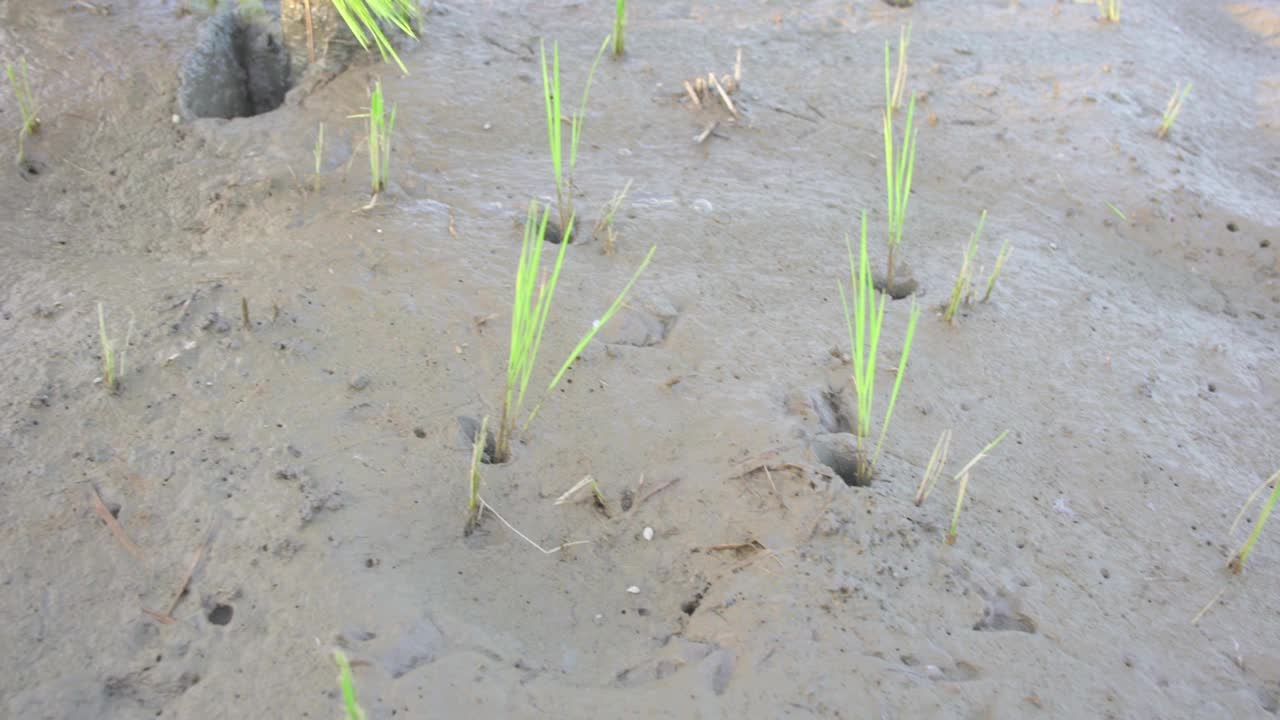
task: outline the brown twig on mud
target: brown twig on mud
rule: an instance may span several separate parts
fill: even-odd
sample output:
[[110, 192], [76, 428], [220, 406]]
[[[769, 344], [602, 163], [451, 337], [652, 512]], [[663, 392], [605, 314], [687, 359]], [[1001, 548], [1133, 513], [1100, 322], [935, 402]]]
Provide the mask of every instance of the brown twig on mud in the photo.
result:
[[455, 209], [450, 205], [448, 213], [448, 231], [450, 235], [454, 240], [458, 240], [458, 234], [455, 222]]
[[316, 61], [314, 45], [314, 40], [312, 18], [312, 12], [310, 0], [303, 0], [304, 4], [305, 20], [305, 27], [307, 39], [308, 61], [309, 65], [314, 65]]
[[638, 506], [663, 490], [673, 485], [680, 480], [680, 476], [676, 476], [652, 488], [643, 495], [639, 497], [634, 506]]
[[140, 550], [129, 538], [121, 525], [105, 504], [95, 488], [91, 488], [95, 512], [106, 525], [117, 540], [135, 559], [142, 560]]
[[1224, 586], [1192, 619], [1190, 622], [1191, 625], [1196, 625], [1219, 600], [1228, 588]]
[[707, 138], [711, 136], [718, 126], [718, 121], [711, 121], [699, 135], [695, 136], [694, 141], [695, 144], [702, 144]]
[[750, 539], [744, 542], [719, 544], [707, 547], [707, 551], [711, 552], [724, 551], [732, 551], [741, 554], [767, 549], [761, 542], [755, 539]]
[[162, 613], [143, 607], [142, 611], [163, 624], [172, 624], [178, 621], [171, 615], [186, 592], [196, 569], [206, 553], [213, 537], [209, 534], [195, 553], [185, 575], [173, 596], [166, 611]]

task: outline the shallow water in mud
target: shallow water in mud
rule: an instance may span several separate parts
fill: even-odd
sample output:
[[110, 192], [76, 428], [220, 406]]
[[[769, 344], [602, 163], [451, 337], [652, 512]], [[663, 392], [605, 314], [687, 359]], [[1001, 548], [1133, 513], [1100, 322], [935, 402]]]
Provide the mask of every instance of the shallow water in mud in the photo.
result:
[[[632, 7], [625, 58], [600, 63], [588, 107], [574, 200], [589, 230], [612, 195], [630, 181], [612, 254], [587, 233], [569, 249], [530, 393], [536, 394], [647, 253], [659, 248], [627, 303], [548, 398], [507, 464], [482, 466], [482, 497], [496, 512], [464, 538], [469, 454], [456, 418], [500, 414], [513, 275], [528, 201], [552, 199], [537, 57], [539, 39], [559, 40], [567, 97], [575, 97], [612, 17], [607, 3], [433, 2], [420, 44], [401, 50], [410, 74], [367, 60], [262, 116], [175, 122], [178, 70], [202, 20], [167, 1], [0, 2], [0, 57], [27, 59], [43, 122], [21, 165], [0, 173], [0, 367], [4, 367], [0, 449], [0, 715], [17, 718], [334, 717], [341, 711], [329, 648], [345, 648], [370, 717], [1162, 717], [1270, 717], [1280, 708], [1279, 541], [1266, 533], [1240, 578], [1224, 568], [1248, 528], [1226, 532], [1245, 497], [1280, 464], [1274, 445], [1280, 305], [1280, 6], [1270, 2], [1125, 3], [1121, 24], [1099, 24], [1093, 5], [1042, 0], [921, 1], [906, 11], [875, 2], [661, 2]], [[907, 21], [920, 144], [903, 248], [923, 314], [874, 483], [849, 488], [814, 458], [811, 441], [848, 423], [849, 351], [836, 283], [849, 278], [844, 240], [866, 207], [877, 269], [884, 262], [883, 45]], [[982, 278], [1005, 240], [1014, 250], [989, 302], [965, 305], [953, 327], [940, 317], [969, 235], [983, 209]], [[375, 78], [397, 106], [390, 188], [370, 210], [363, 109]], [[682, 82], [731, 72], [743, 51], [735, 117], [714, 101], [696, 109]], [[944, 545], [959, 466], [1006, 428], [1010, 435], [972, 472], [956, 545]], [[128, 341], [119, 394], [102, 388], [96, 304], [102, 302], [111, 336]], [[878, 409], [887, 402], [911, 300], [888, 306]], [[921, 508], [911, 503], [936, 437], [953, 430], [948, 476]], [[1168, 139], [1153, 133], [1175, 80], [1195, 84]], [[558, 497], [587, 474], [597, 479], [613, 513]], [[94, 509], [96, 493], [134, 547], [115, 537]], [[18, 126], [12, 95], [0, 91], [0, 125]], [[318, 178], [312, 153], [321, 122], [326, 134]]]

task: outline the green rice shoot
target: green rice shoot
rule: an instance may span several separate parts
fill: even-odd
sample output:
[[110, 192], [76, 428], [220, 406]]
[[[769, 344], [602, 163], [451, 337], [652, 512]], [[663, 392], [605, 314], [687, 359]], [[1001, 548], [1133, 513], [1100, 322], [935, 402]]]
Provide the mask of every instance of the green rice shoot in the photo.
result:
[[[569, 244], [563, 240], [559, 245], [549, 277], [545, 277], [541, 265], [543, 244], [551, 212], [550, 207], [543, 207], [540, 220], [536, 201], [531, 203], [526, 219], [522, 244], [515, 282], [508, 364], [502, 411], [494, 455], [494, 462], [507, 462], [510, 458], [510, 443], [521, 412], [559, 276]], [[648, 264], [657, 249], [653, 246], [633, 276], [605, 313], [578, 343], [548, 385], [544, 394], [550, 394], [575, 359], [621, 306], [625, 297]], [[521, 426], [526, 430], [541, 406], [541, 400]], [[565, 227], [564, 239], [571, 233], [574, 220], [571, 216]]]
[[624, 54], [624, 34], [627, 23], [626, 10], [626, 0], [616, 0], [615, 9], [615, 16], [612, 35], [613, 41], [613, 56], [618, 57]]
[[6, 64], [6, 70], [22, 119], [22, 124], [19, 129], [18, 140], [18, 152], [17, 159], [20, 164], [24, 157], [25, 137], [38, 133], [40, 126], [40, 121], [38, 117], [33, 97], [29, 85], [26, 61], [24, 57], [19, 64], [19, 70], [16, 74], [13, 65]]
[[[563, 118], [558, 43], [553, 43], [552, 65], [548, 67], [544, 43], [541, 47], [541, 65], [544, 102], [549, 148], [552, 160], [553, 176], [556, 187], [557, 206], [560, 228], [565, 230], [574, 214], [572, 192], [572, 181], [585, 118], [586, 106], [593, 77], [600, 60], [609, 45], [610, 38], [606, 37], [595, 57], [587, 76], [578, 113], [569, 119], [570, 131], [566, 159], [562, 123]], [[569, 233], [564, 231], [563, 238], [567, 241]]]
[[1002, 245], [999, 251], [981, 301], [984, 303], [988, 301], [999, 277], [1012, 252], [1012, 248], [1008, 239]]
[[1101, 19], [1106, 22], [1117, 23], [1120, 21], [1120, 0], [1096, 0], [1101, 14]]
[[314, 164], [313, 189], [317, 191], [319, 190], [320, 179], [324, 154], [325, 126], [323, 122], [319, 123], [317, 137], [313, 149]]
[[1239, 523], [1248, 509], [1264, 489], [1269, 485], [1274, 485], [1272, 491], [1263, 505], [1262, 509], [1253, 529], [1246, 540], [1229, 562], [1228, 567], [1233, 574], [1241, 574], [1247, 559], [1260, 536], [1263, 528], [1271, 513], [1280, 498], [1280, 470], [1256, 489], [1242, 507], [1232, 525], [1232, 532]]
[[387, 113], [381, 84], [379, 79], [370, 94], [370, 109], [368, 117], [368, 141], [370, 162], [372, 195], [376, 196], [386, 188], [392, 145], [391, 136], [393, 131], [397, 108], [393, 105]]
[[1176, 83], [1174, 93], [1170, 98], [1162, 115], [1162, 120], [1157, 132], [1157, 138], [1164, 139], [1168, 134], [1181, 111], [1187, 95], [1193, 85], [1189, 83], [1184, 87]]
[[342, 650], [334, 649], [333, 654], [335, 662], [339, 668], [338, 682], [341, 689], [346, 720], [365, 720], [366, 714], [357, 702], [350, 662]]
[[486, 414], [482, 419], [473, 443], [473, 448], [468, 477], [469, 490], [468, 517], [464, 534], [469, 534], [479, 522], [482, 509], [482, 505], [479, 492], [481, 478], [479, 468], [487, 440], [487, 427], [488, 417]]
[[895, 269], [897, 250], [903, 239], [915, 158], [917, 132], [913, 124], [915, 101], [914, 95], [909, 102], [901, 147], [896, 143], [893, 127], [893, 90], [891, 84], [889, 43], [886, 41], [884, 58], [885, 66], [885, 108], [883, 114], [884, 151], [887, 192], [887, 208], [889, 229], [888, 240], [888, 265], [884, 287], [892, 287]]
[[948, 456], [951, 437], [951, 429], [946, 429], [941, 434], [927, 464], [919, 487], [915, 497], [914, 503], [918, 508], [931, 493], [942, 473]]
[[987, 212], [983, 210], [976, 230], [971, 236], [970, 241], [963, 255], [961, 268], [955, 281], [950, 299], [944, 313], [944, 319], [953, 324], [955, 316], [961, 304], [968, 302], [972, 284], [974, 260], [977, 252], [979, 239], [985, 223]]
[[861, 217], [860, 245], [856, 261], [851, 239], [846, 237], [851, 283], [847, 294], [842, 282], [838, 284], [850, 343], [854, 390], [857, 402], [857, 417], [854, 434], [857, 440], [858, 462], [857, 472], [860, 478], [869, 481], [873, 476], [904, 376], [920, 311], [913, 299], [897, 372], [878, 438], [874, 446], [870, 446], [877, 360], [887, 296], [874, 288], [867, 247], [867, 220], [865, 210]]
[[[124, 347], [117, 350], [114, 342], [110, 338], [107, 331], [104, 308], [101, 302], [97, 305], [103, 368], [102, 380], [108, 392], [114, 393], [118, 390], [120, 377], [124, 370]], [[126, 336], [125, 348], [129, 342]]]
[[1112, 212], [1118, 216], [1123, 222], [1128, 222], [1128, 219], [1125, 213], [1119, 209], [1116, 205], [1108, 201], [1104, 201], [1104, 202]]
[[1007, 429], [985, 447], [958, 472], [953, 476], [959, 483], [956, 502], [946, 539], [947, 545], [954, 545], [958, 536], [958, 527], [959, 519], [966, 493], [970, 472], [975, 465], [992, 451], [1004, 438], [1009, 433]]
[[593, 236], [597, 238], [604, 234], [602, 249], [605, 254], [612, 254], [616, 247], [617, 234], [614, 223], [616, 214], [631, 188], [632, 181], [628, 180], [622, 189], [615, 193], [604, 209], [601, 218], [597, 223], [593, 231]]
[[[897, 57], [896, 71], [889, 100], [887, 106], [891, 111], [895, 111], [901, 107], [902, 97], [905, 91], [908, 73], [907, 54], [910, 38], [911, 28], [909, 24], [900, 29], [900, 34]], [[888, 53], [888, 44], [886, 44], [886, 53]]]
[[368, 50], [371, 42], [376, 46], [384, 62], [390, 57], [405, 75], [410, 74], [381, 27], [380, 22], [389, 23], [410, 37], [416, 38], [414, 27], [420, 16], [417, 0], [331, 0], [346, 25], [363, 49]]

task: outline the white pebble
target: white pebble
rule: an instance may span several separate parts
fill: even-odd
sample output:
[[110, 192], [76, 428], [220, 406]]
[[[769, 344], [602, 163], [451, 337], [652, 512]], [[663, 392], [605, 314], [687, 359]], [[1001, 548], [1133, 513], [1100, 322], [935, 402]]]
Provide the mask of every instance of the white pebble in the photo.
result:
[[639, 587], [634, 585], [627, 588], [626, 591], [631, 594], [639, 594], [641, 589], [637, 588]]
[[654, 532], [653, 528], [649, 527], [645, 527], [642, 532], [642, 535], [645, 540], [648, 541], [652, 540], [654, 536]]

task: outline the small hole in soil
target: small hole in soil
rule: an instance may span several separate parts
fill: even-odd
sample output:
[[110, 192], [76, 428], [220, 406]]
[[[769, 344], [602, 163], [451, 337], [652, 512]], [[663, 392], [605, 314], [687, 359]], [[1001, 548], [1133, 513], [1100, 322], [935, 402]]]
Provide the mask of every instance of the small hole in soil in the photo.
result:
[[1234, 222], [1228, 222], [1226, 226], [1228, 231], [1233, 233], [1238, 231], [1238, 225]]
[[415, 437], [421, 439], [426, 438], [426, 433], [424, 429], [420, 427], [416, 427], [413, 432]]
[[288, 54], [281, 41], [279, 28], [274, 23], [247, 19], [239, 13], [228, 11], [211, 17], [201, 26], [195, 46], [185, 59], [181, 69], [178, 96], [179, 112], [186, 118], [226, 118], [245, 117], [269, 112], [280, 106], [290, 86], [290, 66]]
[[703, 598], [702, 593], [697, 593], [692, 598], [681, 603], [681, 610], [687, 615], [691, 616], [698, 608]]
[[215, 625], [224, 626], [230, 623], [233, 615], [233, 610], [232, 606], [224, 604], [217, 604], [207, 615], [209, 622]]

